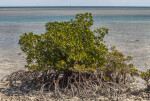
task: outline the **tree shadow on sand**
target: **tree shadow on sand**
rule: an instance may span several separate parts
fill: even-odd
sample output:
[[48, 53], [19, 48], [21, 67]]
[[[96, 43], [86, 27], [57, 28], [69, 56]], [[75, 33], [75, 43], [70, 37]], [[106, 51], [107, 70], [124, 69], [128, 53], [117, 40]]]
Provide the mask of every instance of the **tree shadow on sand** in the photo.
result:
[[150, 99], [150, 87], [148, 88], [147, 88], [140, 90], [131, 92], [130, 94], [136, 96], [140, 97], [144, 100], [145, 100], [149, 101]]
[[[18, 70], [20, 71], [15, 72], [12, 74], [7, 76], [0, 80], [0, 93], [5, 94], [7, 96], [11, 96], [15, 95], [18, 96], [22, 96], [26, 95], [33, 94], [39, 90], [40, 89], [36, 89], [33, 87], [34, 88], [30, 87], [28, 86], [30, 85], [25, 86], [21, 85], [21, 82], [17, 80], [21, 77], [23, 79], [22, 77], [26, 77], [27, 79], [26, 78], [27, 82], [29, 80], [30, 82], [30, 77], [29, 74], [31, 73], [23, 70]], [[14, 77], [13, 81], [9, 80], [10, 78], [12, 79], [13, 77], [14, 75]], [[24, 75], [25, 74], [27, 75]]]

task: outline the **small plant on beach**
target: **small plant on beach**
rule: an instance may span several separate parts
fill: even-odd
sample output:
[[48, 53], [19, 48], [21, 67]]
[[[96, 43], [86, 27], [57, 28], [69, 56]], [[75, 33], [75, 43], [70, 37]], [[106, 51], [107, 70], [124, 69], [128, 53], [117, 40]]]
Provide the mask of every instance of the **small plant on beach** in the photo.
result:
[[115, 46], [113, 46], [113, 48], [112, 46], [110, 50], [106, 55], [106, 61], [107, 61], [106, 65], [104, 69], [105, 76], [112, 82], [119, 83], [124, 82], [122, 83], [126, 84], [126, 79], [127, 81], [126, 77], [128, 76], [129, 73], [132, 77], [134, 75], [138, 75], [138, 70], [134, 68], [133, 64], [131, 63], [129, 64], [128, 62], [132, 60], [132, 57], [130, 56], [125, 57], [123, 53], [118, 51], [118, 50], [115, 49]]
[[150, 76], [150, 69], [149, 69], [145, 72], [141, 72], [140, 76], [142, 76], [140, 77], [146, 81], [146, 85], [149, 90], [150, 88], [150, 82], [149, 84]]
[[111, 92], [114, 96], [117, 92], [116, 88], [120, 89], [119, 84], [124, 84], [128, 81], [127, 76], [132, 75], [138, 74], [138, 71], [134, 68], [133, 64], [129, 64], [129, 61], [132, 60], [132, 56], [125, 57], [124, 54], [115, 49], [115, 47], [112, 47], [111, 50], [105, 45], [104, 38], [107, 33], [108, 35], [108, 29], [104, 28], [101, 28], [94, 30], [89, 29], [93, 25], [93, 21], [91, 13], [87, 13], [83, 14], [78, 14], [75, 16], [75, 20], [71, 19], [70, 21], [66, 22], [50, 22], [45, 25], [47, 31], [44, 34], [38, 35], [31, 33], [28, 34], [24, 33], [20, 38], [19, 42], [22, 51], [26, 53], [27, 57], [27, 64], [28, 65], [24, 66], [30, 70], [25, 72], [21, 71], [14, 73], [7, 78], [11, 81], [16, 80], [21, 80], [23, 87], [41, 87], [41, 90], [54, 90], [58, 94], [62, 93], [76, 95], [85, 96], [89, 95], [98, 94], [108, 94]]

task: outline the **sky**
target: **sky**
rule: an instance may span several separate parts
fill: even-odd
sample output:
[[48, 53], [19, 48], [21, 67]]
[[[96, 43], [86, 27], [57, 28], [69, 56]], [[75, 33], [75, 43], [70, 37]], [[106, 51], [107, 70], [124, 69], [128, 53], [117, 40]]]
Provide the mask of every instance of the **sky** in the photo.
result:
[[0, 6], [150, 6], [150, 0], [0, 0]]

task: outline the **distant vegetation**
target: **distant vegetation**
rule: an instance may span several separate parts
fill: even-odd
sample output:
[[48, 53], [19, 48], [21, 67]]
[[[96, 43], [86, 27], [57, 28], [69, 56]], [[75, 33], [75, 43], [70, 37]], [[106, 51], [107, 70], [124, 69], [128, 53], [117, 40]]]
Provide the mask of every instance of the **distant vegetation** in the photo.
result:
[[[133, 58], [130, 56], [125, 57], [124, 54], [116, 50], [114, 46], [110, 49], [105, 45], [104, 36], [109, 33], [107, 28], [101, 28], [94, 30], [89, 29], [93, 25], [93, 21], [91, 13], [86, 13], [84, 14], [78, 14], [75, 16], [76, 20], [71, 20], [67, 22], [50, 22], [45, 25], [47, 30], [44, 34], [38, 35], [31, 33], [28, 34], [24, 33], [20, 38], [19, 42], [22, 51], [26, 53], [27, 57], [27, 64], [28, 65], [24, 66], [30, 70], [25, 72], [20, 71], [10, 76], [10, 80], [21, 80], [22, 84], [21, 88], [22, 87], [31, 88], [38, 88], [40, 87], [42, 91], [48, 91], [46, 90], [54, 91], [56, 95], [67, 94], [65, 95], [80, 96], [84, 96], [88, 97], [91, 96], [95, 96], [98, 94], [104, 94], [112, 96], [113, 95], [117, 96], [117, 94], [121, 93], [123, 85], [130, 81], [129, 77], [131, 77], [134, 75], [138, 75], [138, 72], [130, 62]], [[12, 82], [13, 86], [18, 84]]]

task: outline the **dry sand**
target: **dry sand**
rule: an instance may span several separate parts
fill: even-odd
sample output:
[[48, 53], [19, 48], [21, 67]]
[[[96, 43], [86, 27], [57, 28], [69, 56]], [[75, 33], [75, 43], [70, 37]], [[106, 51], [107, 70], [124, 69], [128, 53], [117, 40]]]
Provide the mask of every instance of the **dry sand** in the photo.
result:
[[[8, 87], [4, 86], [5, 84], [5, 82], [1, 82], [0, 85], [0, 101], [149, 101], [150, 99], [150, 95], [144, 91], [138, 92], [133, 93], [129, 92], [125, 94], [123, 94], [118, 97], [113, 99], [113, 100], [103, 96], [100, 96], [96, 98], [83, 98], [67, 96], [64, 95], [60, 98], [54, 96], [54, 93], [39, 93], [41, 92], [28, 93], [15, 89], [11, 89]], [[130, 86], [132, 86], [133, 87], [132, 91], [135, 88], [134, 84]]]

